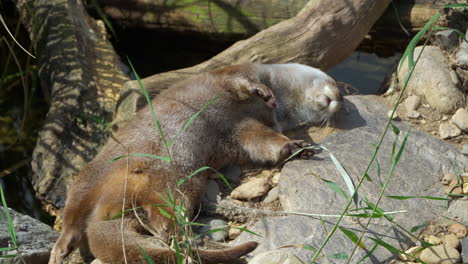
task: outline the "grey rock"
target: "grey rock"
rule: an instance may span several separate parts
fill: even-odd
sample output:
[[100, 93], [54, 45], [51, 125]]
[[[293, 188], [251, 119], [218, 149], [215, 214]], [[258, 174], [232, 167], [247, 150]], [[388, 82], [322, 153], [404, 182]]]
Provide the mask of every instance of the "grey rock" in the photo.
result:
[[406, 114], [408, 118], [413, 119], [417, 119], [422, 115], [417, 111], [413, 110], [411, 111]]
[[[443, 114], [452, 113], [459, 108], [464, 106], [463, 94], [453, 81], [450, 72], [449, 64], [440, 48], [435, 46], [426, 46], [422, 54], [408, 83], [407, 89], [414, 94], [424, 96], [429, 104]], [[404, 80], [408, 72], [408, 63], [406, 60], [398, 73], [398, 79]], [[415, 50], [415, 54], [419, 54], [421, 51], [421, 47], [417, 47]], [[403, 81], [399, 83], [400, 86], [405, 85]]]
[[468, 155], [468, 145], [463, 145], [462, 152], [464, 155]]
[[464, 41], [463, 40], [458, 51], [456, 54], [456, 61], [459, 66], [468, 66], [468, 43], [467, 43]]
[[468, 209], [467, 211], [468, 205], [468, 200], [456, 199], [450, 203], [450, 207], [443, 214], [446, 218], [453, 219], [457, 219], [457, 221], [466, 226], [468, 226]]
[[423, 250], [420, 256], [421, 260], [428, 264], [450, 264], [459, 263], [460, 255], [460, 253], [455, 249], [451, 247], [444, 245], [438, 245], [436, 246], [430, 247]]
[[[12, 209], [9, 209], [11, 215], [16, 233], [17, 243], [23, 259], [27, 264], [36, 264], [47, 263], [53, 246], [58, 237], [58, 232], [54, 230], [49, 226], [27, 215], [20, 214]], [[13, 246], [10, 238], [6, 221], [1, 220], [0, 223], [0, 248]], [[16, 255], [17, 251], [4, 251], [0, 253], [0, 264], [16, 264], [23, 263], [19, 257], [9, 258], [1, 258], [2, 255]], [[0, 213], [5, 216], [4, 208], [0, 208]]]
[[[453, 146], [425, 133], [412, 128], [404, 151], [385, 192], [385, 195], [428, 196], [444, 197], [443, 188], [439, 178], [453, 170], [453, 161], [457, 160], [459, 170], [464, 171], [468, 165], [468, 158], [464, 156]], [[369, 95], [365, 96], [346, 96], [343, 109], [339, 112], [334, 125], [341, 130], [327, 138], [321, 143], [333, 153], [350, 175], [355, 185], [367, 166], [374, 149], [371, 144], [378, 142], [381, 132], [387, 121], [386, 114], [388, 110], [380, 97]], [[288, 211], [332, 215], [341, 214], [347, 201], [330, 188], [319, 177], [332, 181], [340, 185], [343, 190], [347, 190], [342, 177], [325, 151], [312, 160], [295, 160], [284, 165], [278, 185], [280, 189], [280, 200], [284, 211]], [[264, 237], [260, 238], [244, 232], [235, 242], [239, 243], [254, 240], [260, 243], [253, 255], [272, 250], [283, 246], [297, 244], [308, 244], [318, 248], [336, 221], [333, 217], [324, 217], [324, 224], [317, 218], [294, 215], [272, 217], [264, 216], [249, 229]], [[394, 221], [407, 230], [413, 227], [432, 220], [444, 212], [443, 205], [440, 201], [424, 199], [395, 200], [384, 196], [378, 207], [386, 211], [406, 210], [406, 212], [392, 215]], [[403, 231], [386, 220], [378, 218], [372, 220], [362, 242], [370, 249], [375, 243], [367, 237], [379, 238], [403, 251], [414, 245], [414, 241]], [[391, 166], [392, 145], [396, 137], [390, 130], [385, 137], [377, 156], [380, 165], [381, 177], [385, 178]], [[355, 244], [338, 230], [325, 247], [323, 253], [327, 255], [350, 252]], [[369, 172], [372, 182], [365, 181], [359, 190], [360, 198], [365, 196], [372, 202], [376, 201], [380, 188], [375, 162]], [[363, 263], [385, 263], [398, 257], [379, 246]], [[359, 235], [368, 220], [344, 218], [340, 224]], [[311, 259], [313, 252], [298, 248], [285, 248], [285, 250], [307, 260]], [[404, 122], [396, 124], [403, 133], [397, 138], [397, 143], [401, 145], [403, 134], [411, 128]], [[351, 263], [355, 263], [369, 252], [358, 249]], [[332, 259], [321, 259], [319, 263], [343, 263]]]
[[466, 237], [461, 240], [461, 260], [463, 264], [468, 264], [468, 237]]
[[259, 254], [247, 263], [250, 264], [304, 264], [307, 263], [301, 260], [296, 256], [290, 253], [284, 251], [276, 250], [275, 251], [271, 251]]
[[456, 31], [454, 30], [443, 30], [445, 31], [440, 31], [436, 33], [436, 39], [440, 47], [445, 50], [450, 50], [454, 48], [458, 45], [459, 41], [458, 35]]
[[268, 193], [264, 199], [263, 202], [268, 204], [278, 199], [279, 195], [279, 187], [273, 187]]
[[456, 125], [451, 122], [442, 122], [439, 126], [439, 134], [442, 139], [446, 139], [456, 137], [461, 135], [461, 131]]
[[466, 132], [468, 132], [468, 111], [462, 108], [458, 109], [452, 118], [452, 122], [459, 128], [463, 131]]
[[418, 108], [421, 102], [421, 96], [411, 95], [404, 101], [404, 105], [408, 113], [409, 112], [415, 110]]
[[[224, 239], [228, 236], [229, 228], [228, 224], [223, 220], [219, 219], [209, 218], [201, 218], [197, 220], [199, 223], [206, 224], [204, 225], [199, 227], [197, 231], [201, 234], [205, 233], [205, 235], [209, 237], [211, 240], [219, 242], [224, 241]], [[215, 230], [220, 229], [219, 231], [213, 232], [208, 232], [208, 231], [217, 229]]]
[[236, 188], [231, 192], [231, 196], [233, 199], [242, 200], [250, 200], [261, 196], [267, 193], [270, 188], [270, 186], [268, 182], [268, 178], [264, 177], [259, 177], [261, 178], [254, 178], [247, 182], [241, 185]]

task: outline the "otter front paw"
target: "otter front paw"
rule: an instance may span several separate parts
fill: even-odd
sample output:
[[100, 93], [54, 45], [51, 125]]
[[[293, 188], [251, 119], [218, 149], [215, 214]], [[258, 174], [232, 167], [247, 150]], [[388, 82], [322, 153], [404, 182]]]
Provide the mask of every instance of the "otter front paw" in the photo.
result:
[[285, 145], [281, 151], [281, 156], [282, 160], [289, 158], [292, 155], [301, 150], [303, 150], [294, 157], [296, 157], [302, 159], [310, 159], [314, 156], [314, 151], [311, 149], [303, 149], [303, 148], [312, 146], [312, 145], [301, 140], [294, 140], [285, 144]]

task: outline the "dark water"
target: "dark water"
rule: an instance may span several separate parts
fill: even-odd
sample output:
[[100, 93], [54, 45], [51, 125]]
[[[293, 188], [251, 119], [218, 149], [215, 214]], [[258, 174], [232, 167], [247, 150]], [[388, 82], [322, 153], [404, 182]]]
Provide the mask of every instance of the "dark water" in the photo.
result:
[[[8, 206], [50, 224], [53, 220], [41, 208], [40, 202], [35, 199], [33, 190], [30, 182], [31, 176], [30, 158], [35, 142], [48, 108], [43, 97], [37, 78], [37, 71], [34, 64], [34, 60], [28, 60], [27, 56], [16, 47], [15, 51], [24, 67], [30, 70], [25, 76], [28, 83], [27, 97], [19, 78], [5, 78], [19, 73], [12, 61], [6, 63], [9, 52], [0, 42], [0, 94], [0, 173], [10, 167], [23, 163], [18, 169], [0, 179], [0, 183], [5, 191]], [[233, 39], [229, 40], [213, 37], [209, 38], [193, 34], [181, 34], [166, 32], [148, 32], [141, 30], [117, 29], [119, 37], [113, 43], [122, 58], [129, 57], [139, 73], [143, 77], [160, 72], [186, 67], [199, 63], [212, 57], [234, 43]], [[330, 75], [347, 87], [350, 93], [370, 94], [377, 93], [383, 80], [392, 70], [392, 66], [399, 58], [400, 54], [395, 52], [393, 56], [383, 58], [371, 53], [356, 51], [351, 57], [328, 71]], [[19, 35], [20, 42], [28, 47], [30, 43], [26, 32], [22, 30]], [[25, 104], [29, 105], [25, 113]]]
[[392, 73], [394, 67], [401, 57], [401, 52], [395, 52], [391, 57], [379, 57], [378, 55], [361, 51], [355, 51], [351, 56], [339, 64], [327, 71], [327, 73], [337, 81], [344, 94], [352, 94], [356, 93], [363, 94], [377, 94], [382, 85], [385, 78]]

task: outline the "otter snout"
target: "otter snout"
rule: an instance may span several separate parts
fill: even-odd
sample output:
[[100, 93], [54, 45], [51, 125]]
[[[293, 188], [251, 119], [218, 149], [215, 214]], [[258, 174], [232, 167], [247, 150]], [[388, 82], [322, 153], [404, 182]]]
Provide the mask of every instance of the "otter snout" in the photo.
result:
[[341, 108], [343, 101], [343, 97], [341, 93], [338, 88], [334, 85], [327, 85], [324, 87], [323, 96], [325, 97], [324, 102], [330, 113], [335, 113]]

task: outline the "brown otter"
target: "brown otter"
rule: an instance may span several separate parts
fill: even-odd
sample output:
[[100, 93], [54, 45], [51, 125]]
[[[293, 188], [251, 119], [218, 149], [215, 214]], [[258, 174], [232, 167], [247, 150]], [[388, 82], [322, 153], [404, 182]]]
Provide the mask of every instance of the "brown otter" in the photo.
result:
[[[301, 65], [256, 65], [250, 64], [223, 68], [199, 75], [174, 85], [153, 99], [153, 104], [165, 138], [160, 137], [149, 107], [143, 109], [113, 136], [117, 141], [111, 138], [101, 151], [77, 176], [68, 195], [63, 214], [63, 230], [51, 253], [50, 263], [59, 263], [77, 247], [87, 248], [88, 244], [94, 256], [105, 261], [116, 263], [124, 262], [121, 241], [120, 219], [108, 221], [116, 211], [120, 211], [123, 194], [124, 179], [128, 178], [127, 198], [133, 203], [126, 203], [125, 208], [145, 206], [149, 225], [159, 234], [166, 237], [171, 225], [155, 206], [147, 206], [160, 202], [161, 197], [168, 189], [185, 202], [189, 215], [193, 216], [204, 190], [208, 172], [204, 170], [178, 187], [177, 182], [203, 166], [219, 168], [232, 163], [242, 164], [253, 160], [263, 162], [277, 162], [308, 144], [298, 140], [292, 140], [277, 131], [293, 127], [292, 123], [304, 123], [308, 113], [314, 121], [320, 122], [326, 119], [338, 109], [341, 102], [341, 96], [330, 78], [316, 69]], [[126, 256], [130, 262], [140, 261], [144, 258], [137, 244], [156, 260], [166, 259], [173, 260], [174, 251], [143, 241], [141, 224], [130, 216], [126, 216], [124, 222], [126, 227], [124, 232]], [[229, 262], [255, 249], [257, 243], [251, 242], [224, 250], [198, 251], [204, 263]], [[143, 153], [171, 157], [171, 163], [150, 157], [132, 156], [111, 163], [107, 161], [128, 153]], [[216, 96], [220, 97], [207, 107], [182, 134], [178, 136], [186, 121]], [[305, 149], [300, 157], [309, 158], [313, 153]]]

